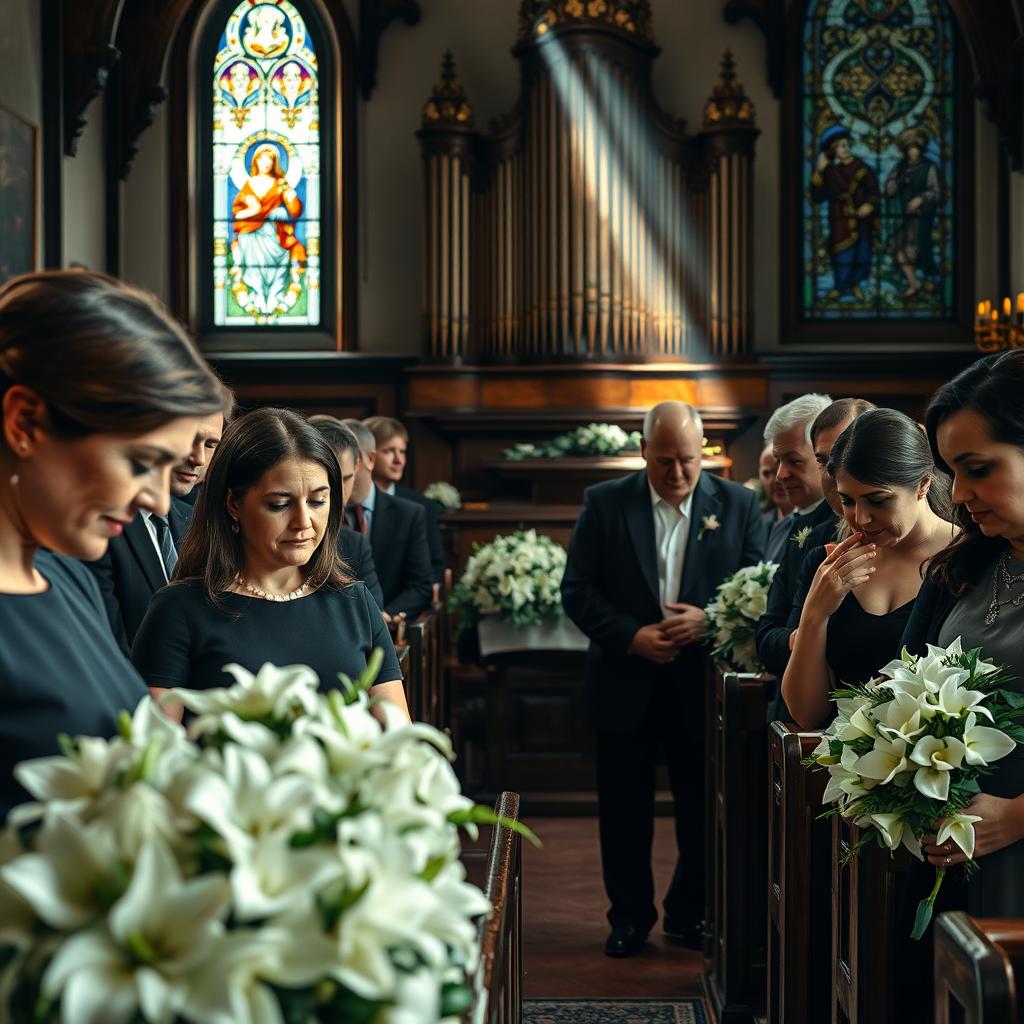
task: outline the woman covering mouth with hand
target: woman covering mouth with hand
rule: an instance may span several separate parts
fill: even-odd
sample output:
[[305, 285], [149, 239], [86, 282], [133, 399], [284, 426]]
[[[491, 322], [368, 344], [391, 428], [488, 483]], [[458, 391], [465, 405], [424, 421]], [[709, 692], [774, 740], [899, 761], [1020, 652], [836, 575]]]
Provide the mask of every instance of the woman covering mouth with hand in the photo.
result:
[[782, 695], [792, 717], [802, 728], [817, 728], [834, 716], [830, 692], [839, 684], [866, 683], [886, 663], [899, 655], [901, 638], [921, 586], [921, 567], [950, 542], [948, 479], [935, 466], [926, 435], [909, 417], [892, 409], [872, 409], [855, 419], [835, 441], [828, 464], [850, 536], [827, 552], [824, 546], [807, 553], [789, 626], [798, 627], [791, 657], [782, 681]]

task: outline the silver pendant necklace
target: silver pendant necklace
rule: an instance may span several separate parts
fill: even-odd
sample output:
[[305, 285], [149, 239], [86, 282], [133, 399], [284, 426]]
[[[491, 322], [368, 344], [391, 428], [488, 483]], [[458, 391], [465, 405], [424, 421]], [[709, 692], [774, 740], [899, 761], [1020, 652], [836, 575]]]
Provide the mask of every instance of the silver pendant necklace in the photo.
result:
[[1011, 555], [1011, 551], [1006, 550], [997, 563], [993, 579], [993, 593], [991, 602], [984, 621], [986, 626], [992, 626], [996, 621], [1001, 607], [1011, 605], [1015, 608], [1019, 608], [1024, 600], [1024, 589], [1018, 594], [1003, 601], [998, 600], [1000, 579], [1008, 592], [1016, 585], [1024, 581], [1024, 573], [1016, 574], [1011, 574], [1008, 567]]

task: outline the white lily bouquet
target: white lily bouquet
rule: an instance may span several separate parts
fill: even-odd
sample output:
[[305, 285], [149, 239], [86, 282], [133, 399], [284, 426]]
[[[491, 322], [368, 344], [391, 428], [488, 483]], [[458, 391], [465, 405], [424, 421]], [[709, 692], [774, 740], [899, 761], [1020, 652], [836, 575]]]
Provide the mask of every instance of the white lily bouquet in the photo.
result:
[[560, 588], [567, 558], [565, 550], [550, 538], [531, 529], [493, 538], [489, 544], [477, 545], [451, 595], [449, 607], [458, 614], [460, 632], [475, 627], [482, 617], [495, 616], [518, 628], [526, 625], [560, 621], [564, 616]]
[[592, 423], [562, 434], [541, 445], [519, 443], [504, 452], [505, 458], [514, 461], [536, 458], [615, 456], [640, 450], [640, 431], [627, 432], [615, 424], [601, 423]]
[[361, 679], [323, 696], [310, 668], [264, 666], [256, 677], [237, 666], [228, 666], [237, 683], [226, 689], [169, 693], [196, 715], [186, 732], [147, 697], [131, 717], [123, 713], [119, 737], [62, 739], [65, 755], [23, 762], [15, 775], [37, 801], [11, 812], [0, 855], [0, 1020], [36, 1024], [170, 1024], [309, 1024], [357, 1021], [428, 1024], [461, 1012], [470, 1002], [465, 973], [475, 967], [475, 917], [489, 911], [482, 892], [465, 882], [457, 830], [495, 817], [460, 794], [447, 737], [427, 725], [407, 723], [388, 703], [379, 703], [384, 726], [371, 713], [367, 691], [381, 664], [378, 651]]
[[448, 482], [440, 481], [429, 484], [424, 491], [424, 496], [438, 503], [446, 510], [455, 511], [462, 507], [461, 495], [455, 486]]
[[767, 608], [767, 596], [778, 567], [776, 563], [760, 562], [756, 565], [743, 568], [725, 578], [716, 590], [714, 598], [704, 609], [707, 620], [705, 639], [712, 647], [712, 656], [724, 661], [736, 669], [758, 673], [764, 670], [757, 653], [755, 638], [757, 623]]
[[[895, 852], [901, 845], [922, 861], [921, 837], [936, 833], [939, 845], [951, 839], [966, 855], [965, 871], [978, 870], [973, 858], [975, 840], [974, 823], [981, 818], [963, 811], [980, 788], [978, 779], [992, 772], [990, 765], [1011, 753], [1024, 738], [1024, 728], [1016, 721], [1024, 716], [1024, 695], [1008, 687], [1014, 680], [981, 656], [981, 648], [963, 652], [959, 637], [947, 648], [929, 645], [926, 656], [903, 655], [882, 668], [879, 675], [866, 684], [841, 688], [834, 691], [838, 712], [807, 764], [830, 773], [822, 803], [835, 805], [827, 812], [848, 818], [866, 831], [850, 856], [872, 841]], [[939, 867], [933, 890], [919, 905], [912, 936], [918, 940], [927, 929], [946, 870]]]

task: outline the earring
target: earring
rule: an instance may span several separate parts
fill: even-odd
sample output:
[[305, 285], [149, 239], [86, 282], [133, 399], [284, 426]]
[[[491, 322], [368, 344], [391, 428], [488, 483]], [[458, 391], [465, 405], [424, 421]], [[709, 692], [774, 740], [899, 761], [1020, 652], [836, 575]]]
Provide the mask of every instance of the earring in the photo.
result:
[[28, 444], [25, 442], [21, 442], [18, 447], [20, 452], [24, 452], [28, 451]]
[[19, 485], [20, 479], [19, 474], [15, 473], [10, 476], [9, 481], [11, 488], [15, 488]]
[[231, 526], [231, 531], [236, 535], [240, 532], [240, 528], [239, 523], [237, 519], [232, 519]]

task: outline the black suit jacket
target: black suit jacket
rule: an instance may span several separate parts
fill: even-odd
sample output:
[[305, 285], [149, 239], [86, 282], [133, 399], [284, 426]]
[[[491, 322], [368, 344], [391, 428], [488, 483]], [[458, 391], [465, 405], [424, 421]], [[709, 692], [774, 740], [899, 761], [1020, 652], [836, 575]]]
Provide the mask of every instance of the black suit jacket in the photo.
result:
[[425, 513], [421, 506], [387, 494], [377, 488], [370, 528], [370, 543], [384, 598], [384, 610], [393, 616], [404, 612], [410, 621], [428, 606], [432, 597], [432, 581]]
[[338, 550], [341, 557], [348, 567], [352, 576], [357, 580], [363, 583], [370, 592], [379, 608], [383, 608], [383, 595], [370, 544], [366, 537], [344, 524], [338, 539]]
[[836, 517], [826, 501], [822, 501], [814, 511], [794, 521], [782, 551], [778, 569], [769, 592], [765, 613], [758, 623], [756, 641], [759, 656], [767, 671], [781, 680], [789, 659], [789, 636], [791, 631], [788, 624], [799, 580], [800, 570], [804, 557], [811, 549], [811, 537], [801, 546], [794, 540], [795, 534], [806, 527], [828, 529], [828, 524], [836, 523]]
[[[97, 561], [84, 563], [97, 579], [113, 633], [125, 654], [130, 656], [130, 648], [153, 595], [166, 584], [162, 566], [142, 514], [138, 513], [126, 527], [122, 535], [111, 539], [106, 555]], [[172, 496], [168, 519], [172, 538], [178, 547], [187, 530], [193, 511], [192, 506]]]
[[[642, 727], [655, 686], [671, 686], [685, 706], [685, 688], [680, 683], [688, 674], [702, 694], [702, 644], [684, 648], [674, 662], [663, 666], [626, 653], [636, 632], [643, 626], [662, 620], [652, 504], [645, 470], [588, 488], [572, 538], [561, 590], [566, 613], [590, 639], [585, 670], [595, 728], [602, 732], [634, 733]], [[680, 590], [680, 600], [703, 608], [726, 575], [762, 559], [767, 530], [754, 491], [703, 472], [695, 489]], [[705, 516], [715, 515], [721, 527], [697, 539]], [[687, 712], [686, 719], [700, 717]], [[693, 727], [703, 729], [702, 720]]]
[[436, 502], [417, 491], [401, 485], [396, 485], [395, 492], [396, 496], [415, 503], [425, 509], [427, 537], [431, 564], [432, 582], [441, 583], [444, 578], [445, 562], [439, 522], [440, 507]]

